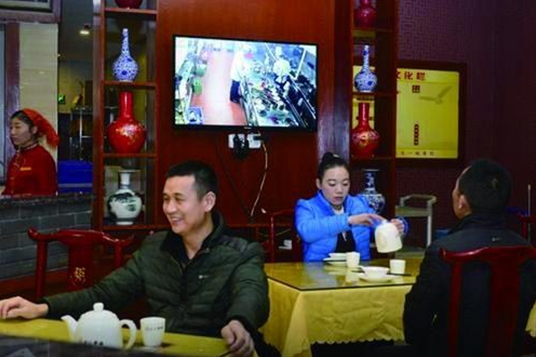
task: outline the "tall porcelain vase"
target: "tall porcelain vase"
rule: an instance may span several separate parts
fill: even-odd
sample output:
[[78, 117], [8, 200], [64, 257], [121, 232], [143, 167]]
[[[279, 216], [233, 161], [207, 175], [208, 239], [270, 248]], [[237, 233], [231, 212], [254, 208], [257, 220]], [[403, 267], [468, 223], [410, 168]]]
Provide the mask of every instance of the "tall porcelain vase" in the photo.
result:
[[365, 182], [365, 189], [359, 193], [366, 197], [367, 200], [376, 213], [379, 214], [383, 211], [385, 204], [385, 197], [380, 193], [376, 189], [375, 185], [376, 175], [379, 171], [378, 169], [363, 169]]
[[115, 78], [119, 81], [134, 81], [137, 75], [138, 71], [138, 66], [137, 64], [130, 54], [129, 45], [129, 37], [127, 28], [123, 28], [122, 33], [122, 42], [121, 53], [119, 57], [114, 61], [113, 66], [113, 74]]
[[108, 208], [110, 213], [115, 217], [115, 221], [117, 225], [132, 225], [141, 212], [142, 204], [142, 200], [130, 187], [130, 180], [132, 172], [133, 174], [137, 170], [119, 170], [119, 189], [112, 195], [108, 199]]
[[369, 62], [370, 52], [370, 45], [364, 45], [363, 50], [363, 64], [362, 68], [358, 74], [354, 78], [354, 85], [356, 89], [360, 92], [374, 92], [377, 84], [377, 78], [375, 74], [371, 71]]
[[352, 128], [351, 133], [351, 154], [354, 159], [359, 159], [370, 158], [374, 156], [374, 152], [379, 145], [380, 136], [377, 131], [371, 128], [369, 123], [370, 117], [369, 118], [370, 103], [359, 102], [358, 107], [358, 123], [356, 127]]
[[118, 153], [135, 153], [139, 152], [145, 143], [146, 135], [146, 130], [144, 126], [135, 119], [133, 112], [133, 96], [131, 92], [125, 91], [119, 93], [119, 115], [116, 120], [109, 124], [107, 131], [108, 141], [113, 150]]

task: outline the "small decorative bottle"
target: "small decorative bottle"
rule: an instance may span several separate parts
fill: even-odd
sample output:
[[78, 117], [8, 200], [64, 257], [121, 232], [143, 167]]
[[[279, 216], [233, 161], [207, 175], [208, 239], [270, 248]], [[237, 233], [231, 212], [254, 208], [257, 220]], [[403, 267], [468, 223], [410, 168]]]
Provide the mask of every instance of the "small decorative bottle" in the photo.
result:
[[377, 82], [377, 78], [375, 74], [371, 71], [369, 63], [370, 49], [369, 45], [364, 45], [363, 50], [363, 64], [362, 68], [359, 73], [355, 76], [354, 81], [355, 88], [360, 92], [373, 92], [376, 86]]
[[138, 66], [134, 59], [130, 56], [129, 44], [128, 29], [123, 27], [122, 34], [122, 42], [121, 53], [119, 57], [117, 58], [113, 64], [113, 74], [115, 78], [119, 81], [134, 81], [137, 75], [138, 71]]
[[360, 102], [358, 105], [358, 123], [356, 127], [351, 129], [351, 153], [353, 158], [369, 158], [373, 157], [374, 153], [378, 146], [380, 137], [377, 131], [371, 128], [369, 122], [370, 116], [369, 118], [370, 103]]
[[136, 172], [136, 170], [121, 170], [119, 173], [119, 189], [112, 195], [108, 198], [108, 208], [110, 213], [115, 216], [116, 225], [132, 225], [140, 213], [142, 206], [142, 200], [130, 187], [130, 178], [132, 173]]
[[360, 194], [366, 197], [367, 200], [376, 213], [379, 214], [383, 211], [385, 204], [385, 198], [382, 194], [377, 191], [375, 187], [375, 181], [376, 175], [379, 170], [377, 169], [363, 169], [365, 176], [365, 188]]
[[136, 153], [140, 151], [145, 142], [146, 134], [146, 130], [144, 126], [136, 120], [133, 114], [133, 106], [132, 93], [127, 91], [118, 93], [120, 97], [119, 106], [119, 115], [116, 120], [109, 124], [107, 128], [107, 133], [108, 141], [113, 150], [117, 153]]
[[363, 27], [370, 27], [374, 26], [377, 16], [377, 12], [375, 8], [371, 5], [371, 0], [360, 0], [359, 6], [355, 9], [354, 14], [354, 21], [356, 26]]

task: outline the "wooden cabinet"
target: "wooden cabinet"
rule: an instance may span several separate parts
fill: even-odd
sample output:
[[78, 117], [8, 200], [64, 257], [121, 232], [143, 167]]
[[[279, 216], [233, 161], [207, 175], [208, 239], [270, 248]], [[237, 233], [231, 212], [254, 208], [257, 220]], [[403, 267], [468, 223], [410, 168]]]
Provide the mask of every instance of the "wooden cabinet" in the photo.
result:
[[[156, 175], [158, 164], [157, 128], [158, 114], [158, 89], [156, 85], [155, 44], [157, 17], [157, 0], [145, 0], [139, 9], [118, 8], [113, 0], [98, 1], [94, 2], [93, 32], [94, 39], [93, 54], [94, 59], [93, 128], [94, 196], [92, 223], [94, 229], [109, 231], [148, 230], [153, 229], [156, 219]], [[117, 153], [112, 150], [107, 139], [107, 127], [119, 113], [119, 94], [123, 91], [133, 92], [133, 113], [136, 119], [145, 126], [147, 133], [145, 144], [139, 152], [130, 154]], [[133, 224], [120, 225], [108, 211], [107, 200], [119, 187], [118, 171], [123, 169], [132, 170], [131, 178], [131, 188], [141, 196], [143, 207], [141, 214], [134, 220]], [[122, 28], [128, 28], [130, 53], [139, 66], [137, 78], [132, 82], [119, 82], [112, 75], [112, 64], [121, 52]]]
[[[358, 6], [359, 0], [336, 1], [336, 15], [340, 20], [336, 28], [335, 60], [337, 64], [335, 74], [335, 82], [336, 86], [335, 97], [336, 106], [334, 122], [337, 127], [335, 140], [335, 150], [346, 156], [353, 170], [352, 175], [354, 183], [353, 187], [360, 191], [363, 184], [363, 174], [361, 170], [365, 168], [379, 169], [376, 179], [376, 189], [386, 197], [386, 207], [382, 214], [388, 217], [393, 217], [396, 200], [396, 113], [397, 88], [396, 77], [397, 71], [398, 11], [398, 0], [375, 0], [374, 5], [377, 11], [376, 24], [371, 28], [364, 28], [354, 25], [354, 8]], [[380, 133], [380, 144], [372, 159], [352, 159], [350, 152], [350, 129], [357, 124], [357, 105], [358, 101], [367, 101], [372, 103], [374, 129]], [[372, 93], [358, 93], [353, 84], [354, 66], [362, 64], [362, 51], [364, 45], [371, 45], [371, 64], [378, 79], [376, 90]]]

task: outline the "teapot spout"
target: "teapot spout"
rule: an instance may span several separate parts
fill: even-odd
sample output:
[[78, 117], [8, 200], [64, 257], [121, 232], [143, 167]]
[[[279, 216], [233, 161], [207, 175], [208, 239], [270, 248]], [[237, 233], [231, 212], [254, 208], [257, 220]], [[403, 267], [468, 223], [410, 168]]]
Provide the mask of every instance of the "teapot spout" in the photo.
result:
[[73, 342], [77, 342], [75, 340], [75, 333], [77, 325], [77, 321], [72, 317], [69, 315], [65, 315], [60, 318], [66, 323], [66, 324], [68, 328], [70, 340]]

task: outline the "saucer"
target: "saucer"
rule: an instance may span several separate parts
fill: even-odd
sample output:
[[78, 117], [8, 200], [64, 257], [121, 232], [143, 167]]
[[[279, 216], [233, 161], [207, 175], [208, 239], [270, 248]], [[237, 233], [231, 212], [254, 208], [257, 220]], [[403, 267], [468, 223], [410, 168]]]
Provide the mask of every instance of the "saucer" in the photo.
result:
[[330, 261], [346, 261], [346, 257], [327, 257], [323, 259], [323, 260], [327, 262]]
[[334, 260], [346, 260], [346, 253], [330, 253], [328, 257]]
[[324, 258], [323, 261], [328, 264], [335, 266], [342, 266], [346, 267], [346, 260], [335, 259], [329, 258]]
[[396, 278], [397, 278], [397, 276], [391, 275], [388, 274], [382, 277], [376, 278], [369, 277], [367, 276], [363, 273], [358, 273], [359, 278], [363, 280], [368, 282], [375, 283], [387, 282], [391, 281]]

